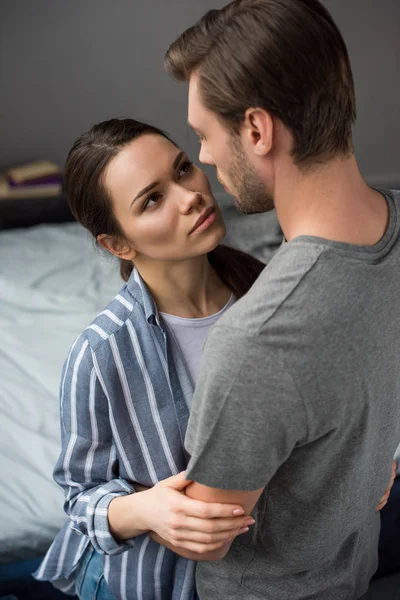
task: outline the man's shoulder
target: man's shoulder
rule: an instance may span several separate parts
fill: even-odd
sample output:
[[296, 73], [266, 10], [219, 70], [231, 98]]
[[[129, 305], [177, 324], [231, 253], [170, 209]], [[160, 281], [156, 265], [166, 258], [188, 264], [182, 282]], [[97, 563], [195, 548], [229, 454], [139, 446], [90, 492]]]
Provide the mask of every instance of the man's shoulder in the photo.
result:
[[255, 336], [285, 305], [287, 300], [295, 295], [296, 291], [310, 272], [314, 269], [326, 249], [323, 245], [304, 243], [284, 243], [263, 271], [247, 294], [232, 306], [220, 319], [216, 326], [234, 330], [238, 336], [242, 335]]

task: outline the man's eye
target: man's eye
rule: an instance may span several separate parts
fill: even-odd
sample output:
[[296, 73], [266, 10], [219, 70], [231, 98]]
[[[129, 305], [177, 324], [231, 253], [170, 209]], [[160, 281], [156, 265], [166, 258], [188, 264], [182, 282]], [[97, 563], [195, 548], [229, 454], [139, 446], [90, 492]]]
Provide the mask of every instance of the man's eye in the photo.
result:
[[142, 209], [145, 210], [150, 207], [155, 205], [160, 199], [161, 198], [161, 194], [152, 194], [152, 195], [148, 197], [143, 205]]
[[179, 173], [178, 174], [180, 178], [182, 177], [189, 172], [190, 172], [193, 166], [193, 164], [190, 160], [183, 162], [179, 169]]

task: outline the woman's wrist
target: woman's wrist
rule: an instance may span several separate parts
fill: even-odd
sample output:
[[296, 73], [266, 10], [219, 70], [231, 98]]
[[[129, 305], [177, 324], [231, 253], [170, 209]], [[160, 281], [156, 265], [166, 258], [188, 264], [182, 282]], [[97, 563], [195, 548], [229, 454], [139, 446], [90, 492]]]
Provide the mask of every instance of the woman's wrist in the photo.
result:
[[213, 561], [220, 560], [225, 557], [231, 545], [232, 541], [228, 542], [216, 550], [210, 551], [206, 553], [202, 554], [185, 549], [175, 546], [164, 539], [155, 532], [150, 531], [149, 536], [152, 540], [159, 544], [164, 546], [170, 550], [174, 552], [180, 556], [186, 559], [196, 561]]
[[113, 536], [116, 540], [122, 541], [133, 538], [145, 533], [149, 530], [146, 520], [146, 499], [142, 496], [146, 496], [146, 492], [139, 492], [114, 498], [110, 503], [108, 507], [108, 519], [110, 531]]

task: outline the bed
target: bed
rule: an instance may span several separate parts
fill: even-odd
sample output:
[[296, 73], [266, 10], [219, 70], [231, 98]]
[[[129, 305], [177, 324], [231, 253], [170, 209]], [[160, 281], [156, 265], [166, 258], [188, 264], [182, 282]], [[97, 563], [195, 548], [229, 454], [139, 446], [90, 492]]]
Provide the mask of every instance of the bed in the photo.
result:
[[[52, 598], [60, 597], [52, 587], [37, 583], [29, 577], [65, 520], [62, 492], [52, 480], [52, 471], [60, 449], [58, 393], [62, 365], [75, 338], [116, 293], [122, 285], [116, 260], [96, 247], [84, 229], [71, 218], [65, 198], [0, 201], [0, 377], [0, 478], [0, 594], [15, 593], [19, 599]], [[254, 254], [266, 262], [281, 243], [282, 236], [274, 214], [241, 217], [227, 197], [218, 197], [227, 223], [228, 231], [226, 242]]]
[[0, 477], [0, 595], [13, 592], [20, 598], [58, 597], [52, 587], [34, 582], [29, 576], [66, 518], [62, 510], [63, 494], [51, 477], [60, 446], [58, 407], [58, 392], [61, 369], [69, 348], [75, 338], [118, 290], [121, 284], [116, 260], [97, 251], [82, 227], [72, 221], [64, 199], [58, 198], [58, 204], [52, 199], [30, 201], [23, 210], [19, 201], [0, 203], [0, 222], [3, 228], [0, 232], [0, 377]]
[[61, 225], [41, 225], [25, 230], [11, 230], [0, 235], [0, 328], [1, 332], [0, 363], [1, 380], [0, 397], [2, 433], [0, 437], [1, 480], [8, 483], [0, 487], [0, 504], [2, 508], [0, 535], [0, 562], [25, 559], [44, 552], [63, 522], [61, 491], [52, 480], [51, 474], [60, 444], [57, 393], [62, 365], [70, 346], [76, 337], [117, 291], [121, 284], [116, 263], [111, 259], [97, 255], [85, 232], [75, 222]]

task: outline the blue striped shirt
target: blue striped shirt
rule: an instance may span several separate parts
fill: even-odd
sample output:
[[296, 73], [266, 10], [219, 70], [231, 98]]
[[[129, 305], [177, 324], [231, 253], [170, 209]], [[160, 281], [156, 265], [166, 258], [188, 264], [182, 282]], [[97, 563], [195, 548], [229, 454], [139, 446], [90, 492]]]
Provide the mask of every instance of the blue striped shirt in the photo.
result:
[[116, 541], [110, 533], [107, 516], [108, 506], [113, 498], [135, 492], [135, 483], [148, 487], [185, 469], [189, 458], [183, 446], [193, 388], [185, 365], [167, 335], [154, 302], [138, 272], [134, 271], [119, 293], [76, 340], [64, 365], [60, 393], [62, 450], [55, 469], [55, 479], [65, 492], [65, 510], [70, 518], [54, 541], [35, 576], [38, 580], [50, 580], [67, 594], [75, 594], [75, 569], [90, 543], [103, 556], [105, 577], [112, 592], [121, 600], [193, 600], [195, 596], [195, 562], [187, 560], [154, 542], [145, 534], [128, 541]]

